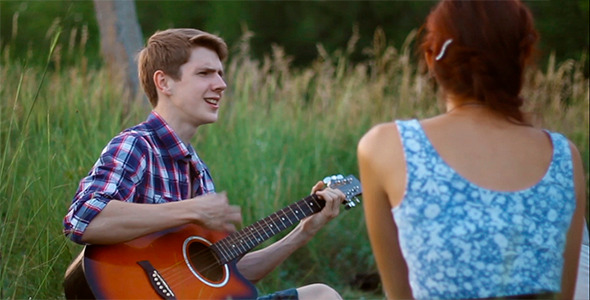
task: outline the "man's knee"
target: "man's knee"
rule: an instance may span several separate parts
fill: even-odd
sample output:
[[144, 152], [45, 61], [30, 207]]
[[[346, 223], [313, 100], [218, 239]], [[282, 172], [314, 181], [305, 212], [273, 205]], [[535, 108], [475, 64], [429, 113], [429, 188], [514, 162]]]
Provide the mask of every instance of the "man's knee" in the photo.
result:
[[297, 288], [298, 294], [300, 300], [304, 300], [311, 299], [309, 300], [320, 299], [324, 299], [328, 300], [337, 299], [342, 299], [339, 293], [331, 287], [325, 284], [317, 283], [318, 284], [313, 284]]

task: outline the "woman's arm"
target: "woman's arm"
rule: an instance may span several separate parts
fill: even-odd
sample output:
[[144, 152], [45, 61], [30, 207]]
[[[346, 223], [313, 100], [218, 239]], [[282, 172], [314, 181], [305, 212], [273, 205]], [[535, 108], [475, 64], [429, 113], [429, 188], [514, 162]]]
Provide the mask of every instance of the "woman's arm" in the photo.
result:
[[357, 149], [360, 175], [363, 191], [363, 202], [367, 228], [370, 241], [382, 282], [384, 291], [388, 299], [408, 299], [412, 297], [408, 276], [408, 270], [399, 245], [397, 228], [391, 210], [393, 206], [400, 203], [405, 189], [405, 164], [403, 156], [403, 152], [395, 124], [385, 124], [376, 127], [369, 131], [360, 141]]
[[584, 171], [581, 157], [577, 148], [570, 141], [570, 146], [574, 168], [574, 177], [576, 200], [576, 208], [572, 217], [570, 228], [568, 232], [566, 246], [564, 254], [564, 264], [562, 276], [562, 289], [560, 299], [573, 299], [575, 288], [581, 245], [583, 230], [583, 226], [587, 226], [584, 220], [586, 211], [586, 182], [584, 176]]

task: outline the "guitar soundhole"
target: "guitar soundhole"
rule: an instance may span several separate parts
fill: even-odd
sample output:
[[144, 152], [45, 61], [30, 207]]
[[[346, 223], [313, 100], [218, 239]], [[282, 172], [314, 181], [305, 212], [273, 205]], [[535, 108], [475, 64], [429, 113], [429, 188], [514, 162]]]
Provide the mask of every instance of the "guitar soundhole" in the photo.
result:
[[197, 271], [200, 275], [209, 280], [213, 282], [217, 282], [221, 281], [224, 277], [224, 267], [220, 265], [212, 250], [206, 245], [202, 244], [198, 242], [193, 242], [188, 245], [189, 259], [193, 269]]

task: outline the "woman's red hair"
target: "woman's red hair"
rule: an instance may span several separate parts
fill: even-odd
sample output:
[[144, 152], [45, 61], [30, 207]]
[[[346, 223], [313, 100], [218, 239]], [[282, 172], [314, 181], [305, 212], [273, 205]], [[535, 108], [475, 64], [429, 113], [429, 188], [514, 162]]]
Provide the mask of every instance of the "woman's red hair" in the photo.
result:
[[[523, 103], [520, 93], [522, 85], [524, 69], [530, 60], [538, 37], [530, 10], [518, 0], [480, 1], [443, 0], [430, 12], [425, 25], [426, 33], [421, 45], [421, 50], [432, 59], [431, 69], [437, 81], [445, 90], [457, 96], [476, 99], [509, 118], [520, 123], [526, 123], [520, 108]], [[445, 41], [452, 39], [439, 60], [433, 59], [439, 55]]]

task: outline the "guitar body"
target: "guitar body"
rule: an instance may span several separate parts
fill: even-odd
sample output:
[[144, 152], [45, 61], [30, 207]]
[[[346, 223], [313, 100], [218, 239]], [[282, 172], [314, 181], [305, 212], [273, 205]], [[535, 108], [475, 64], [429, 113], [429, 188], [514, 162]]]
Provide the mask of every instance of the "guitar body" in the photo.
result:
[[[218, 262], [209, 246], [228, 235], [224, 233], [208, 231], [196, 225], [191, 224], [155, 233], [124, 243], [112, 245], [88, 245], [84, 250], [83, 260], [78, 264], [82, 268], [86, 283], [94, 297], [100, 299], [217, 299], [250, 299], [258, 297], [256, 288], [238, 272], [235, 261], [222, 265]], [[68, 277], [66, 274], [66, 297], [77, 293], [69, 289], [82, 288], [80, 284], [68, 285]], [[75, 280], [70, 280], [73, 284]]]
[[[264, 241], [308, 216], [318, 212], [325, 206], [325, 202], [314, 194], [288, 206], [253, 224], [231, 234], [210, 231], [193, 224], [186, 225], [158, 232], [124, 243], [112, 245], [88, 245], [66, 271], [64, 283], [65, 295], [67, 299], [86, 299], [90, 298], [109, 299], [254, 299], [258, 296], [256, 288], [238, 272], [235, 261]], [[341, 176], [332, 176], [327, 183], [329, 187], [341, 190], [345, 195], [344, 205], [347, 209], [356, 206], [356, 196], [362, 193], [360, 182], [352, 174], [345, 178]]]

